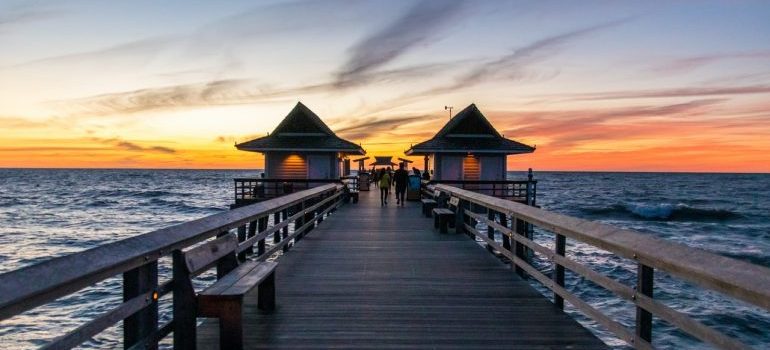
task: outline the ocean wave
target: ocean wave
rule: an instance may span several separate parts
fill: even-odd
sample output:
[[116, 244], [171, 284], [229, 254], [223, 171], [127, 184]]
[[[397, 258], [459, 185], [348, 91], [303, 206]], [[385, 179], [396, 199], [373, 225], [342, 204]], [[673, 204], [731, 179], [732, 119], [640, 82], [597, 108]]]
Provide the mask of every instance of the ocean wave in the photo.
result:
[[699, 208], [680, 203], [678, 204], [662, 203], [658, 204], [638, 203], [623, 203], [613, 205], [608, 207], [594, 208], [585, 208], [581, 211], [593, 215], [626, 216], [638, 219], [649, 220], [684, 221], [722, 221], [743, 218], [741, 214], [727, 209], [707, 208]]

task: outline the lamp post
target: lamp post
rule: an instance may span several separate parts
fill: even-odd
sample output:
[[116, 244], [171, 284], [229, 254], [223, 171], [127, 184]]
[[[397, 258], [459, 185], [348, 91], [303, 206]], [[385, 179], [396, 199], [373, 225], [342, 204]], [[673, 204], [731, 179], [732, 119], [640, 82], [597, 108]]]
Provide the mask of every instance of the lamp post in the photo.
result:
[[449, 118], [451, 121], [452, 116], [452, 112], [453, 106], [446, 106], [445, 104], [445, 110], [448, 110], [449, 112]]

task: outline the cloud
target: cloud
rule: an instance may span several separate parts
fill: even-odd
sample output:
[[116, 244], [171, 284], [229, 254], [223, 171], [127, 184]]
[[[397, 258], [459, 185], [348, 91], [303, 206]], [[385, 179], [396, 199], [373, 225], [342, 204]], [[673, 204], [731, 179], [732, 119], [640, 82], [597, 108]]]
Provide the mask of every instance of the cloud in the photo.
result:
[[336, 133], [344, 137], [356, 139], [363, 139], [375, 135], [387, 133], [391, 133], [396, 129], [418, 122], [423, 122], [433, 120], [439, 118], [436, 116], [418, 115], [413, 116], [391, 117], [371, 117], [358, 119], [351, 123], [335, 130]]
[[364, 74], [382, 66], [407, 52], [410, 49], [428, 40], [459, 14], [464, 5], [463, 1], [457, 0], [434, 1], [430, 0], [422, 0], [409, 9], [400, 17], [386, 27], [365, 38], [354, 46], [350, 58], [343, 66], [337, 78], [337, 84], [344, 85]]
[[652, 67], [653, 71], [661, 73], [670, 74], [675, 73], [688, 72], [707, 65], [723, 61], [741, 59], [752, 59], [765, 60], [770, 59], [770, 51], [759, 51], [756, 52], [721, 53], [688, 57], [674, 60]]
[[496, 76], [501, 72], [520, 72], [524, 67], [540, 61], [553, 54], [562, 46], [582, 37], [626, 23], [633, 18], [625, 18], [573, 30], [538, 40], [520, 48], [515, 49], [509, 54], [481, 64], [462, 76], [458, 80], [451, 88], [452, 89], [470, 85], [474, 85], [487, 79]]
[[472, 66], [468, 71], [461, 75], [453, 82], [447, 85], [429, 88], [424, 90], [411, 92], [385, 102], [376, 107], [377, 110], [389, 110], [413, 103], [425, 97], [453, 92], [469, 88], [494, 79], [503, 79], [515, 81], [550, 79], [558, 75], [558, 70], [547, 74], [539, 74], [526, 71], [531, 66], [544, 60], [557, 52], [562, 47], [579, 38], [626, 23], [632, 20], [632, 16], [620, 19], [577, 29], [546, 37], [519, 48], [512, 49], [511, 53], [489, 60], [484, 60]]
[[150, 152], [168, 154], [174, 154], [178, 152], [175, 149], [163, 146], [142, 146], [135, 143], [124, 140], [117, 138], [98, 138], [94, 137], [89, 140], [113, 146], [118, 149], [129, 151], [138, 152]]
[[[682, 125], [690, 125], [695, 130], [703, 125], [709, 125], [717, 122], [704, 116], [717, 110], [718, 106], [728, 100], [725, 99], [702, 99], [682, 103], [663, 105], [646, 105], [617, 108], [550, 111], [492, 112], [488, 114], [493, 123], [508, 137], [526, 137], [528, 141], [535, 139], [545, 140], [554, 147], [567, 149], [581, 142], [620, 140], [627, 142], [646, 136], [680, 132], [684, 129]], [[725, 122], [719, 122], [722, 126]]]
[[26, 5], [8, 9], [4, 9], [0, 14], [0, 34], [15, 26], [52, 17], [58, 14], [57, 11], [41, 8], [32, 8], [32, 6]]
[[47, 57], [20, 63], [12, 66], [4, 67], [4, 69], [20, 68], [31, 66], [45, 66], [53, 64], [90, 62], [95, 60], [114, 59], [123, 59], [131, 57], [149, 58], [175, 40], [169, 37], [157, 37], [132, 41], [99, 49]]
[[575, 94], [569, 95], [578, 100], [602, 100], [625, 99], [652, 98], [689, 97], [731, 95], [758, 94], [770, 93], [770, 85], [753, 85], [728, 87], [724, 86], [706, 87], [693, 87], [643, 90], [617, 91]]

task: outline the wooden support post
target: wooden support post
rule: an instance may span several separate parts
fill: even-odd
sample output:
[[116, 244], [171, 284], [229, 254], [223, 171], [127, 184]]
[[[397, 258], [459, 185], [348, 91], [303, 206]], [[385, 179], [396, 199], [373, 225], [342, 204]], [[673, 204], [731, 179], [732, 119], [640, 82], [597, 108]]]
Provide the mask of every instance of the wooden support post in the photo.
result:
[[[158, 304], [157, 299], [153, 297], [149, 304], [144, 308], [130, 316], [124, 320], [124, 348], [128, 349], [136, 343], [156, 332], [158, 327]], [[157, 265], [156, 260], [123, 273], [123, 302], [127, 301], [137, 296], [157, 289], [158, 284]], [[146, 349], [157, 349], [157, 344], [146, 344]]]
[[[247, 225], [242, 225], [237, 228], [237, 233], [238, 243], [243, 242], [246, 240], [247, 230]], [[238, 260], [241, 261], [245, 261], [246, 257], [246, 251], [244, 251], [238, 254]]]
[[[295, 220], [294, 227], [294, 228], [296, 235], [294, 239], [295, 243], [301, 240], [303, 235], [303, 232], [299, 230], [303, 225], [304, 227], [305, 219], [306, 215], [301, 215]], [[297, 209], [297, 213], [301, 213], [304, 209], [305, 205], [304, 202], [303, 202], [298, 205]]]
[[[510, 251], [511, 249], [511, 242], [509, 236], [506, 234], [502, 234], [503, 248]], [[501, 226], [505, 227], [509, 227], [507, 217], [508, 216], [503, 213], [499, 213], [500, 222]]]
[[[565, 271], [563, 266], [554, 262], [554, 266], [553, 279], [556, 285], [564, 287]], [[566, 237], [560, 234], [556, 234], [555, 239], [555, 252], [557, 255], [564, 256], [566, 247]], [[564, 310], [564, 299], [560, 296], [554, 293], [554, 303], [560, 310]]]
[[[495, 222], [496, 213], [493, 209], [486, 208], [487, 214], [487, 219], [493, 222]], [[494, 241], [495, 237], [495, 230], [492, 226], [488, 225], [487, 226], [487, 237], [493, 241]], [[489, 244], [486, 245], [488, 251], [490, 252], [494, 251], [493, 247]]]
[[276, 295], [275, 286], [275, 272], [273, 272], [261, 282], [258, 287], [258, 302], [257, 307], [261, 310], [267, 311], [271, 311], [275, 309], [275, 299]]
[[467, 201], [460, 199], [458, 203], [456, 208], [455, 219], [455, 232], [458, 233], [464, 233], [465, 231], [464, 226], [465, 220], [464, 216], [463, 209], [466, 205]]
[[[275, 214], [274, 212], [274, 226], [276, 226], [280, 223], [281, 219], [281, 214], [280, 212], [276, 212]], [[280, 231], [276, 231], [274, 234], [274, 238], [272, 242], [277, 243], [281, 241], [281, 233]]]
[[[267, 223], [268, 217], [262, 217], [258, 219], [258, 226], [257, 228], [258, 232], [262, 232], [266, 230], [267, 228]], [[266, 250], [265, 241], [264, 237], [258, 241], [257, 246], [257, 255], [260, 256], [264, 254]]]
[[[653, 298], [654, 274], [654, 268], [639, 263], [637, 271], [638, 276], [637, 281], [637, 293]], [[652, 314], [640, 307], [636, 307], [636, 335], [648, 342], [652, 342]]]
[[[308, 234], [315, 226], [315, 222], [314, 215], [315, 211], [311, 211], [307, 213], [306, 214], [303, 221], [305, 224], [309, 223], [307, 229], [300, 235], [304, 236]], [[303, 203], [303, 209], [307, 207], [311, 207], [315, 204], [315, 200], [311, 199]]]
[[[525, 223], [521, 220], [514, 217], [512, 222], [512, 226], [514, 229], [514, 235], [524, 235]], [[525, 250], [525, 246], [522, 244], [514, 240], [513, 244], [515, 256], [525, 261], [526, 261]], [[527, 277], [525, 272], [520, 266], [515, 266], [515, 271], [518, 275], [522, 277]]]
[[238, 350], [243, 349], [243, 311], [242, 300], [231, 300], [220, 304], [221, 311], [219, 315], [220, 342], [220, 349], [229, 349]]
[[[247, 239], [252, 237], [256, 235], [257, 227], [257, 221], [253, 221], [249, 222], [248, 227]], [[249, 246], [244, 252], [248, 255], [253, 255], [254, 253], [253, 246]]]
[[[319, 217], [317, 221], [318, 224], [322, 223], [324, 220], [323, 214], [322, 214], [328, 205], [329, 204], [323, 204], [316, 210], [316, 214], [317, 214], [321, 214]], [[326, 198], [326, 195], [322, 195], [319, 197], [319, 201], [321, 201]]]
[[[288, 237], [288, 232], [289, 228], [287, 224], [286, 226], [283, 227], [282, 232], [282, 239], [287, 239]], [[287, 219], [288, 221], [289, 214], [288, 209], [284, 209], [281, 213], [282, 217], [282, 220], [286, 221]], [[283, 252], [287, 252], [289, 250], [289, 246], [288, 241], [287, 243], [283, 245]]]
[[175, 281], [173, 289], [173, 340], [175, 349], [196, 349], [196, 333], [197, 329], [196, 320], [196, 314], [197, 310], [195, 292], [190, 281], [190, 275], [187, 269], [185, 260], [181, 250], [174, 250], [172, 257], [173, 264], [172, 268], [173, 280]]

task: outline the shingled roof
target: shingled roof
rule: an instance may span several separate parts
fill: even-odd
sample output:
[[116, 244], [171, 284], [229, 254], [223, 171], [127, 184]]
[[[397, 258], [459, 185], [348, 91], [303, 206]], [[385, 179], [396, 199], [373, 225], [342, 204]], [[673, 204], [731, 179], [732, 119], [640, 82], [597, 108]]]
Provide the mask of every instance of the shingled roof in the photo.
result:
[[266, 136], [241, 143], [235, 145], [238, 150], [257, 152], [276, 151], [312, 151], [341, 152], [349, 154], [366, 154], [361, 146], [338, 137], [319, 117], [299, 101], [273, 132]]
[[414, 145], [404, 153], [408, 155], [416, 155], [438, 153], [464, 153], [468, 152], [479, 153], [496, 153], [515, 154], [530, 153], [534, 152], [535, 148], [503, 137], [490, 123], [473, 103], [460, 112], [453, 118], [431, 139]]

